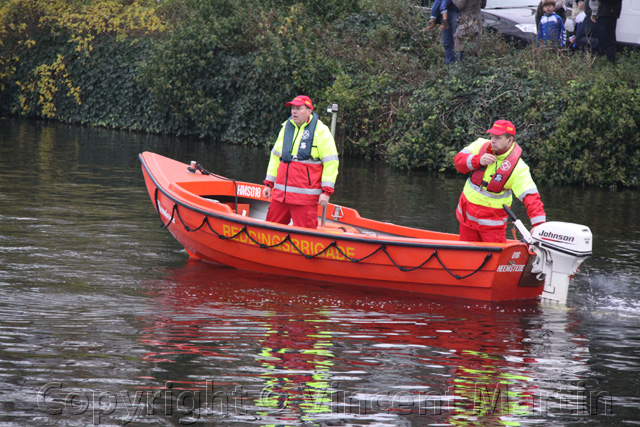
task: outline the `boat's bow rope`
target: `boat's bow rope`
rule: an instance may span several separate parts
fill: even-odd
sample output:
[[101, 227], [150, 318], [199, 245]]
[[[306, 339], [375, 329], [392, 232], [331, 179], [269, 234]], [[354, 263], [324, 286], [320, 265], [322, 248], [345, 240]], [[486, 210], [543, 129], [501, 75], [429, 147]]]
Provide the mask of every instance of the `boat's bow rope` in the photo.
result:
[[[196, 164], [194, 171], [200, 171], [202, 175], [206, 175], [215, 177], [219, 179], [228, 181], [232, 181], [234, 185], [234, 190], [235, 212], [237, 215], [238, 211], [237, 209], [238, 203], [238, 196], [237, 183], [235, 179], [229, 178], [212, 173], [203, 168], [200, 164]], [[191, 170], [190, 168], [187, 169]]]

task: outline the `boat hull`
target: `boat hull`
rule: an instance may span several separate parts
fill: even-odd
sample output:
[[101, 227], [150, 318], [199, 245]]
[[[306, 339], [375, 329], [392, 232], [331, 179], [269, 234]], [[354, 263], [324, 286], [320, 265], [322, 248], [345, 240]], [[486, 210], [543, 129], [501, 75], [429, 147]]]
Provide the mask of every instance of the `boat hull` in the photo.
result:
[[[517, 241], [510, 241], [506, 244], [482, 244], [459, 241], [458, 236], [415, 229], [360, 218], [356, 211], [342, 208], [343, 218], [335, 217], [330, 227], [314, 230], [276, 224], [241, 214], [267, 200], [262, 197], [260, 185], [232, 182], [187, 172], [187, 165], [150, 153], [142, 153], [140, 157], [147, 189], [161, 221], [192, 257], [241, 269], [324, 281], [414, 292], [433, 295], [488, 301], [500, 301], [538, 298], [542, 291], [542, 282], [528, 273], [532, 259], [527, 246]], [[219, 199], [235, 197], [236, 203], [222, 203], [202, 195], [209, 194]], [[238, 188], [242, 189], [242, 200], [238, 200]]]

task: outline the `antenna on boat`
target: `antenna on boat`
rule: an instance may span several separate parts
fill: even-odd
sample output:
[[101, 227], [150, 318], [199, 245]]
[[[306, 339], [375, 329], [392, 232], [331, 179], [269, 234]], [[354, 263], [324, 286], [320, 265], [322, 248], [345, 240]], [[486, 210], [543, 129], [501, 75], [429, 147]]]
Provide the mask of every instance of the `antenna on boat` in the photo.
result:
[[[330, 113], [332, 115], [331, 122], [331, 133], [335, 141], [335, 133], [337, 118], [338, 104], [332, 104], [327, 107], [327, 113]], [[325, 227], [326, 219], [327, 206], [323, 206], [322, 210], [321, 223], [321, 227]]]
[[327, 107], [327, 113], [329, 113], [332, 115], [331, 122], [331, 133], [335, 140], [335, 132], [337, 117], [338, 108], [338, 104], [332, 104]]

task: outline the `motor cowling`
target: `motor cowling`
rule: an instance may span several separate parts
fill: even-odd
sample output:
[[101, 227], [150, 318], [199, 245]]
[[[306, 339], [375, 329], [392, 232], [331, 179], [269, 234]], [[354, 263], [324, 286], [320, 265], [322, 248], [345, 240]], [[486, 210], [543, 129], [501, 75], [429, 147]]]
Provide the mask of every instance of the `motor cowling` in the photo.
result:
[[562, 222], [548, 222], [535, 227], [531, 235], [532, 239], [531, 248], [538, 255], [531, 272], [544, 275], [545, 282], [542, 298], [562, 303], [566, 302], [568, 291], [569, 282], [583, 261], [592, 254], [592, 234], [588, 226], [578, 224]]

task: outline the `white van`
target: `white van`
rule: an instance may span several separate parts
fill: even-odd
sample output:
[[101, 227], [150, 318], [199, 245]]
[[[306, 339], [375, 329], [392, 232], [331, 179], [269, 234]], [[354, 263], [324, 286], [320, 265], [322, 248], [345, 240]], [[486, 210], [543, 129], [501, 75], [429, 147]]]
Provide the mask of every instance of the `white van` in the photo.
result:
[[618, 43], [636, 46], [640, 46], [640, 0], [623, 0], [621, 15], [617, 22], [616, 31], [616, 38]]

